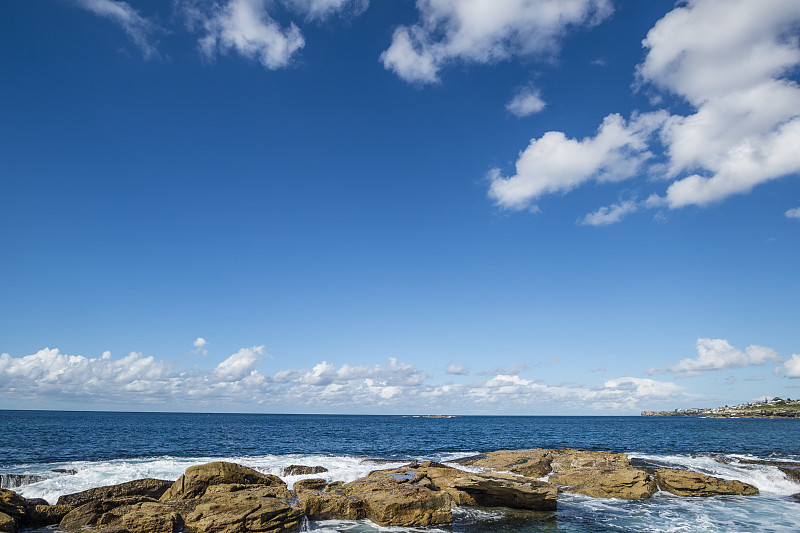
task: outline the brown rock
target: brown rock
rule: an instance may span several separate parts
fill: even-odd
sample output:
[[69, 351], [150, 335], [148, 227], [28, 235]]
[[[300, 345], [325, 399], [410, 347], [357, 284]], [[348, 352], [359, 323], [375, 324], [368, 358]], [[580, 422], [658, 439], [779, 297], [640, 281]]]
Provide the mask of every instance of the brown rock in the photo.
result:
[[155, 499], [159, 499], [174, 482], [155, 479], [141, 479], [120, 484], [95, 488], [76, 493], [60, 496], [56, 505], [68, 505], [73, 507], [77, 507], [94, 500], [99, 500], [130, 497], [140, 496]]
[[793, 468], [779, 467], [779, 470], [783, 472], [788, 478], [795, 482], [800, 483], [800, 468]]
[[759, 493], [757, 487], [735, 480], [726, 480], [695, 472], [668, 468], [655, 469], [654, 476], [659, 488], [680, 496], [704, 496], [727, 495], [754, 495]]
[[119, 521], [126, 531], [133, 533], [175, 533], [181, 529], [183, 525], [183, 519], [175, 510], [163, 504], [155, 502], [145, 502], [130, 507]]
[[9, 515], [3, 512], [0, 512], [0, 532], [5, 533], [17, 533], [17, 525], [15, 520]]
[[161, 501], [188, 499], [202, 496], [210, 486], [224, 484], [279, 486], [285, 488], [285, 483], [276, 476], [261, 473], [241, 465], [225, 462], [214, 462], [190, 467], [172, 485], [161, 497]]
[[450, 523], [452, 519], [452, 509], [455, 503], [451, 495], [444, 491], [436, 489], [423, 473], [410, 469], [400, 468], [373, 472], [365, 477], [347, 484], [341, 489], [343, 494], [351, 498], [363, 501], [367, 518], [382, 526], [425, 526]]
[[328, 472], [328, 469], [324, 467], [318, 466], [291, 465], [287, 467], [282, 472], [284, 476], [295, 475], [301, 475], [316, 474], [321, 473]]
[[40, 504], [28, 508], [26, 525], [31, 526], [47, 526], [59, 523], [67, 513], [71, 511], [74, 507], [67, 505], [48, 505]]
[[553, 454], [550, 460], [550, 464], [553, 472], [556, 473], [567, 470], [589, 468], [614, 469], [629, 467], [630, 461], [627, 455], [606, 451], [596, 451], [573, 449], [563, 449], [559, 450], [552, 450]]
[[567, 492], [577, 493], [596, 498], [641, 499], [651, 497], [658, 489], [654, 480], [643, 470], [628, 466], [613, 468], [598, 466], [586, 466], [562, 470], [549, 476], [549, 481], [564, 486]]
[[299, 527], [303, 517], [299, 504], [290, 500], [272, 496], [275, 488], [253, 485], [229, 492], [217, 491], [207, 492], [191, 512], [184, 516], [185, 530], [189, 533], [256, 533], [265, 532], [274, 533], [292, 531]]
[[17, 524], [21, 523], [25, 517], [26, 507], [26, 500], [15, 492], [7, 489], [0, 489], [0, 512], [10, 517], [17, 522]]
[[495, 451], [454, 461], [454, 463], [499, 471], [507, 471], [529, 477], [537, 478], [547, 475], [551, 470], [550, 461], [556, 450], [546, 449], [531, 449], [527, 450], [505, 450]]
[[308, 479], [295, 483], [293, 489], [296, 494], [303, 512], [308, 518], [316, 520], [336, 519], [345, 520], [357, 520], [367, 517], [364, 502], [360, 499], [346, 495], [341, 488], [341, 482], [329, 487], [323, 479]]
[[[117, 517], [121, 516], [121, 512], [112, 513], [112, 512], [121, 507], [127, 507], [147, 501], [153, 502], [157, 501], [143, 496], [132, 496], [120, 498], [112, 498], [104, 500], [92, 500], [69, 511], [61, 520], [59, 524], [60, 527], [67, 530], [75, 530], [84, 528], [88, 526], [101, 525], [113, 522], [113, 517]], [[111, 513], [111, 515], [104, 517], [107, 513]]]

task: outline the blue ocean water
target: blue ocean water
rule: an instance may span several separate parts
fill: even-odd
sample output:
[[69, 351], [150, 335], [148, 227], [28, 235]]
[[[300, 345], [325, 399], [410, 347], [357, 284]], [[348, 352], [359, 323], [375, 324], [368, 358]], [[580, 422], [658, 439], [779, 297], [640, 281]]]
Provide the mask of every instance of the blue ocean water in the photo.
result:
[[[53, 502], [62, 494], [143, 477], [175, 479], [189, 466], [213, 460], [231, 460], [278, 476], [288, 464], [322, 465], [328, 468], [327, 479], [349, 481], [376, 469], [416, 459], [447, 460], [498, 449], [543, 448], [579, 448], [622, 452], [650, 462], [687, 468], [756, 485], [762, 493], [755, 497], [679, 498], [662, 493], [647, 501], [600, 500], [567, 494], [560, 495], [558, 512], [536, 513], [491, 509], [458, 509], [452, 526], [428, 531], [540, 532], [651, 531], [707, 531], [711, 532], [800, 531], [800, 502], [791, 498], [800, 488], [774, 466], [747, 463], [745, 458], [800, 462], [800, 420], [621, 417], [469, 417], [436, 418], [403, 416], [278, 415], [233, 414], [0, 411], [0, 473], [39, 476], [41, 481], [13, 488], [28, 498], [43, 497]], [[384, 530], [367, 521], [351, 522], [310, 522], [308, 529], [323, 532], [368, 532]], [[308, 476], [283, 477], [289, 484]]]

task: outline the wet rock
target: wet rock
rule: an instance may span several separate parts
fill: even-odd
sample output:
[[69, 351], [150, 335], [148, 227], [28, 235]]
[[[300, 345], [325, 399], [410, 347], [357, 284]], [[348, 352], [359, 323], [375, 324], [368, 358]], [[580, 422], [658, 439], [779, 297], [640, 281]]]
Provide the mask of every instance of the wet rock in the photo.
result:
[[127, 533], [176, 533], [183, 529], [183, 519], [175, 510], [163, 504], [156, 502], [144, 502], [135, 505], [118, 508], [114, 512], [106, 513], [98, 522], [98, 526], [121, 526]]
[[208, 491], [199, 501], [192, 511], [184, 515], [185, 529], [188, 533], [257, 533], [264, 532], [273, 533], [293, 531], [299, 527], [303, 519], [303, 513], [298, 502], [289, 499], [273, 497], [276, 488], [255, 485], [247, 486], [239, 485], [240, 489], [229, 492], [219, 491]]
[[0, 474], [0, 488], [7, 489], [11, 489], [45, 480], [45, 477], [34, 475], [7, 474]]
[[754, 495], [759, 493], [757, 487], [735, 480], [727, 480], [695, 472], [669, 468], [660, 468], [655, 470], [654, 477], [660, 489], [681, 496], [699, 497], [722, 495]]
[[26, 525], [34, 527], [47, 526], [59, 523], [67, 513], [71, 511], [74, 507], [67, 505], [48, 505], [46, 503], [34, 505], [29, 507], [26, 517]]
[[110, 517], [121, 516], [121, 512], [111, 513], [121, 507], [129, 507], [133, 505], [143, 503], [143, 501], [155, 502], [156, 500], [142, 496], [129, 496], [131, 497], [112, 498], [101, 500], [93, 500], [78, 506], [74, 508], [64, 515], [59, 524], [62, 529], [71, 530], [77, 530], [86, 528], [91, 526], [107, 524], [114, 521], [104, 516], [110, 513]]
[[147, 498], [158, 499], [172, 486], [173, 482], [164, 480], [152, 479], [147, 478], [119, 484], [95, 488], [80, 492], [61, 496], [56, 503], [59, 505], [66, 505], [77, 507], [94, 500], [100, 500], [141, 496]]
[[788, 478], [795, 482], [800, 483], [800, 468], [795, 468], [779, 467], [779, 470], [783, 472]]
[[52, 472], [70, 475], [74, 475], [77, 474], [77, 470], [73, 469], [56, 468], [51, 470]]
[[452, 521], [452, 510], [456, 504], [448, 492], [437, 489], [423, 473], [409, 469], [391, 469], [374, 472], [363, 478], [344, 485], [341, 490], [344, 495], [354, 499], [363, 501], [367, 518], [382, 526], [399, 526], [404, 527], [446, 524]]
[[225, 462], [214, 462], [190, 467], [172, 485], [161, 497], [162, 501], [189, 499], [203, 496], [209, 487], [221, 484], [231, 484], [277, 486], [285, 488], [285, 484], [279, 477], [268, 474], [264, 474], [250, 468], [237, 464]]
[[358, 520], [366, 517], [365, 505], [363, 500], [345, 494], [341, 487], [343, 483], [336, 483], [329, 485], [322, 479], [309, 479], [296, 482], [293, 487], [304, 514], [309, 518], [315, 520], [337, 519], [344, 520]]
[[658, 489], [654, 480], [647, 472], [638, 468], [627, 466], [615, 468], [588, 466], [580, 468], [569, 468], [553, 474], [548, 478], [551, 482], [564, 486], [565, 491], [597, 498], [643, 499], [651, 497]]
[[291, 465], [285, 468], [284, 468], [282, 473], [284, 476], [297, 475], [303, 475], [316, 474], [321, 473], [328, 472], [328, 469], [324, 467], [318, 466]]
[[0, 489], [0, 532], [7, 533], [12, 533], [16, 532], [18, 527], [24, 522], [26, 511], [26, 500], [15, 492], [7, 489]]
[[498, 471], [506, 471], [534, 478], [540, 478], [551, 472], [550, 461], [557, 450], [545, 449], [530, 449], [528, 450], [503, 450], [490, 452], [476, 456], [460, 459], [452, 462], [458, 464]]

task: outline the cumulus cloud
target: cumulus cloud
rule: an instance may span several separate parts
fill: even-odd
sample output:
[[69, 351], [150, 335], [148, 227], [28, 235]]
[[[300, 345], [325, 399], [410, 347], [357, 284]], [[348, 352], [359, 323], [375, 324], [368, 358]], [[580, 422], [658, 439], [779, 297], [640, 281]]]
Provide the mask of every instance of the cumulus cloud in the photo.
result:
[[546, 107], [546, 103], [542, 99], [538, 90], [528, 88], [517, 93], [511, 101], [506, 105], [506, 109], [515, 116], [520, 117], [528, 116], [542, 111]]
[[267, 357], [263, 345], [240, 349], [210, 371], [179, 372], [172, 364], [134, 352], [116, 360], [108, 351], [95, 358], [63, 354], [58, 349], [45, 349], [31, 355], [17, 358], [0, 354], [0, 399], [32, 400], [58, 405], [65, 401], [80, 402], [89, 407], [99, 400], [109, 405], [146, 406], [175, 409], [226, 408], [296, 412], [392, 412], [520, 412], [565, 412], [571, 410], [634, 410], [656, 401], [686, 399], [686, 392], [674, 383], [627, 377], [612, 379], [592, 388], [574, 384], [549, 385], [513, 374], [501, 373], [468, 384], [432, 383], [423, 370], [390, 357], [387, 364], [367, 366], [320, 362], [309, 369], [281, 370], [269, 377], [258, 370], [259, 361]]
[[153, 34], [161, 29], [154, 23], [141, 15], [126, 2], [119, 0], [76, 0], [77, 5], [101, 17], [108, 19], [122, 27], [131, 40], [141, 51], [145, 59], [158, 57], [159, 53], [152, 39]]
[[783, 360], [775, 350], [763, 346], [753, 345], [746, 347], [744, 351], [736, 349], [726, 339], [699, 338], [696, 343], [698, 357], [683, 359], [676, 365], [659, 368], [652, 368], [648, 370], [648, 374], [659, 374], [671, 372], [683, 377], [700, 375], [705, 371], [729, 369], [751, 366], [758, 366], [773, 362], [782, 362]]
[[580, 140], [567, 138], [562, 132], [554, 131], [547, 132], [540, 138], [531, 140], [529, 146], [521, 152], [516, 163], [516, 173], [510, 177], [503, 176], [497, 167], [489, 172], [490, 187], [489, 195], [500, 207], [518, 210], [528, 207], [543, 194], [565, 193], [588, 181], [608, 182], [624, 180], [635, 175], [642, 164], [653, 155], [647, 149], [647, 139], [667, 118], [665, 111], [634, 116], [629, 122], [617, 114], [608, 115], [600, 126], [595, 136]]
[[381, 56], [382, 65], [408, 82], [437, 83], [439, 70], [449, 62], [488, 63], [506, 59], [512, 56], [550, 55], [557, 51], [562, 37], [568, 27], [597, 24], [612, 13], [610, 0], [442, 0], [417, 0], [420, 21], [410, 26], [400, 26], [394, 32], [391, 45]]
[[795, 218], [800, 219], [800, 207], [790, 209], [785, 212], [785, 216], [788, 218]]
[[453, 375], [469, 375], [469, 370], [465, 366], [452, 363], [446, 369], [446, 374]]
[[791, 378], [800, 378], [800, 354], [793, 354], [790, 359], [786, 361], [781, 369], [784, 376]]
[[800, 66], [800, 48], [795, 30], [800, 22], [800, 4], [792, 0], [770, 0], [766, 3], [749, 0], [693, 0], [667, 14], [649, 31], [643, 43], [649, 52], [637, 71], [638, 79], [685, 98], [697, 111], [687, 117], [675, 117], [665, 125], [662, 135], [670, 160], [668, 176], [676, 179], [668, 188], [666, 198], [672, 209], [689, 205], [705, 205], [735, 194], [748, 192], [756, 185], [800, 171], [800, 157], [796, 149], [800, 142], [800, 88], [795, 82], [782, 77]]
[[193, 342], [194, 349], [192, 353], [207, 355], [208, 353], [207, 347], [209, 343], [207, 340], [201, 337], [197, 337]]
[[265, 68], [273, 70], [287, 66], [296, 52], [305, 45], [305, 40], [299, 28], [293, 22], [284, 28], [270, 16], [267, 8], [269, 4], [266, 0], [228, 0], [224, 5], [214, 4], [209, 8], [204, 8], [195, 4], [186, 5], [185, 11], [190, 22], [190, 26], [201, 25], [205, 34], [199, 41], [199, 46], [203, 55], [211, 61], [218, 53], [224, 54], [232, 50], [249, 59], [259, 61]]
[[220, 363], [216, 367], [211, 373], [211, 377], [215, 380], [229, 382], [238, 381], [251, 374], [251, 373], [260, 362], [265, 353], [265, 346], [262, 345], [249, 348], [243, 348]]
[[584, 216], [585, 217], [577, 222], [582, 225], [599, 226], [609, 225], [618, 222], [628, 214], [638, 210], [638, 204], [634, 201], [630, 200], [613, 204], [607, 207], [601, 207], [597, 210]]

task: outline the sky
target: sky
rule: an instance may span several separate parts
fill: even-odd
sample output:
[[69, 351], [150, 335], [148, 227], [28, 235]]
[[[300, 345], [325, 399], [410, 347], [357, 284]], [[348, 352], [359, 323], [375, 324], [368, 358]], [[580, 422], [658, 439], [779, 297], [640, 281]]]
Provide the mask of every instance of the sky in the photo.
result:
[[767, 397], [800, 398], [800, 4], [795, 0], [321, 0], [8, 0], [0, 3], [0, 408], [283, 413], [585, 415], [634, 415], [643, 410], [731, 405]]

